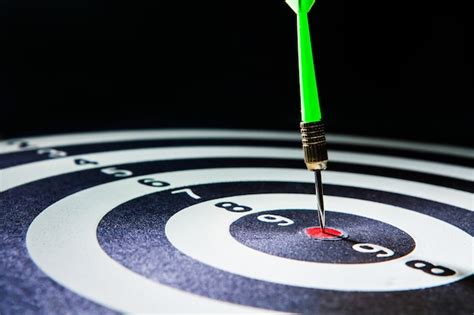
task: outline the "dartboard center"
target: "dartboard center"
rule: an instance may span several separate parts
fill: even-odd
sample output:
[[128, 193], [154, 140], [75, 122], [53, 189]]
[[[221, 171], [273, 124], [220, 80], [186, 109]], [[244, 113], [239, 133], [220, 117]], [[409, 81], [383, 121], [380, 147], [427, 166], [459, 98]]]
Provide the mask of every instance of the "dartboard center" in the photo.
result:
[[323, 229], [319, 226], [313, 226], [315, 227], [310, 227], [305, 229], [305, 234], [309, 237], [313, 239], [322, 240], [338, 240], [347, 237], [342, 231], [334, 228], [331, 228], [327, 227]]

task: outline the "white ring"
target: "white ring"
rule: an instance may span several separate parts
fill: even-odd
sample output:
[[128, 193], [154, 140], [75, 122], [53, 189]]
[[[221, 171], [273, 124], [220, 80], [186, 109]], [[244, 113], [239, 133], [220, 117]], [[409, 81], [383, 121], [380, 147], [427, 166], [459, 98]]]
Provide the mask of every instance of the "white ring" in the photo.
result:
[[[306, 194], [252, 194], [215, 199], [193, 205], [174, 214], [166, 223], [166, 234], [170, 242], [179, 250], [192, 258], [212, 267], [253, 279], [293, 286], [320, 289], [346, 291], [396, 291], [420, 289], [448, 284], [459, 280], [469, 275], [472, 271], [472, 261], [467, 253], [472, 251], [471, 236], [458, 228], [445, 222], [420, 213], [393, 206], [370, 201], [330, 196], [325, 197], [326, 207], [332, 211], [359, 215], [393, 225], [409, 234], [417, 244], [413, 252], [403, 257], [378, 263], [356, 264], [339, 264], [310, 262], [274, 256], [248, 247], [234, 239], [229, 233], [230, 225], [240, 218], [249, 214], [282, 209], [314, 209], [314, 196]], [[449, 277], [434, 276], [406, 266], [404, 262], [421, 259], [439, 265], [443, 265], [456, 270], [457, 274]], [[253, 208], [250, 212], [239, 213], [229, 212], [214, 205], [220, 202], [231, 202]]]
[[[110, 152], [81, 155], [81, 158], [101, 163], [99, 167], [93, 164], [77, 165], [73, 162], [76, 157], [68, 157], [57, 159], [40, 161], [6, 168], [0, 171], [0, 192], [28, 183], [45, 178], [88, 169], [99, 169], [107, 166], [131, 163], [135, 163], [164, 160], [207, 158], [274, 158], [298, 160], [302, 160], [302, 149], [275, 148], [210, 146], [200, 147], [188, 147], [154, 148], [114, 151]], [[331, 161], [373, 166], [377, 166], [421, 172], [466, 180], [472, 180], [472, 168], [441, 163], [394, 157], [387, 157], [378, 155], [336, 151], [330, 151]]]
[[[221, 168], [170, 172], [146, 175], [172, 184], [164, 188], [154, 188], [136, 183], [138, 178], [129, 178], [93, 187], [73, 194], [51, 205], [36, 217], [30, 226], [26, 236], [26, 245], [32, 260], [51, 278], [65, 287], [97, 303], [125, 312], [159, 312], [165, 309], [172, 309], [178, 312], [201, 311], [211, 311], [247, 310], [229, 304], [195, 296], [154, 282], [127, 269], [116, 262], [103, 251], [97, 241], [96, 230], [100, 221], [110, 210], [127, 201], [144, 195], [163, 190], [192, 185], [237, 181], [271, 181], [312, 183], [313, 179], [309, 172], [302, 170], [271, 168], [239, 168], [235, 169]], [[420, 192], [427, 199], [442, 199], [448, 204], [459, 204], [459, 198], [469, 198], [470, 194], [435, 186], [374, 176], [326, 171], [325, 176], [326, 183], [366, 188], [419, 196]], [[437, 193], [445, 195], [440, 197]]]
[[[107, 132], [97, 132], [75, 133], [59, 135], [22, 138], [21, 139], [29, 142], [32, 148], [18, 148], [13, 145], [9, 145], [7, 141], [0, 141], [0, 154], [30, 150], [39, 148], [100, 143], [145, 140], [182, 139], [196, 139], [200, 138], [217, 139], [249, 139], [291, 141], [301, 141], [300, 134], [296, 132], [282, 132], [272, 131], [250, 130], [207, 129], [164, 129], [160, 130], [130, 130]], [[379, 138], [373, 138], [358, 136], [350, 136], [334, 134], [326, 134], [327, 140], [331, 143], [361, 145], [432, 153], [469, 158], [474, 158], [474, 150], [468, 148], [446, 145], [436, 145], [410, 141], [403, 141]]]

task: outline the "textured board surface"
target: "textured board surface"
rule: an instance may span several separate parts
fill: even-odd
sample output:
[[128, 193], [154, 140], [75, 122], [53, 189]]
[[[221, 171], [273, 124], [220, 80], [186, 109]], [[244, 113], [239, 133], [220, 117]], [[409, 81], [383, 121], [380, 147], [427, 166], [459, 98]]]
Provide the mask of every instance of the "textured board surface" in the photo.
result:
[[317, 225], [312, 174], [305, 170], [297, 134], [268, 132], [201, 130], [148, 130], [66, 135], [0, 141], [0, 314], [37, 313], [246, 312], [274, 311], [331, 314], [384, 313], [392, 314], [447, 313], [472, 314], [473, 276], [472, 149], [459, 148], [329, 134], [330, 166], [323, 176], [329, 226], [342, 230], [344, 237], [325, 241], [309, 238], [304, 229]]

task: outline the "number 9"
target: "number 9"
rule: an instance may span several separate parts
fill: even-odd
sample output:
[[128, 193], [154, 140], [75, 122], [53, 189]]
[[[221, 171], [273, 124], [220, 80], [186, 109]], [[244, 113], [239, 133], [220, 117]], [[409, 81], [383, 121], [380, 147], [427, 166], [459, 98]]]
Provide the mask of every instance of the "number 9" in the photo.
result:
[[386, 257], [390, 257], [394, 255], [394, 251], [385, 247], [379, 245], [368, 243], [361, 243], [357, 244], [354, 244], [352, 248], [357, 251], [363, 253], [376, 253], [376, 257], [380, 257], [382, 258]]
[[277, 223], [278, 226], [288, 226], [294, 224], [294, 221], [285, 217], [277, 215], [265, 214], [257, 217], [258, 220], [264, 222], [273, 223]]

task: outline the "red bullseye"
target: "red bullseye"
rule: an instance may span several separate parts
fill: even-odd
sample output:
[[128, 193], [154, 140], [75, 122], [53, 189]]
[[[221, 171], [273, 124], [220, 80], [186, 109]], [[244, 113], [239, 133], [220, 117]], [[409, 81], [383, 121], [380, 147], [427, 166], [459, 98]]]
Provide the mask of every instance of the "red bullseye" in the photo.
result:
[[332, 228], [328, 228], [326, 227], [323, 232], [322, 228], [318, 226], [319, 227], [310, 227], [305, 229], [305, 233], [310, 237], [315, 239], [324, 240], [329, 240], [340, 239], [344, 237], [344, 233], [342, 231]]

